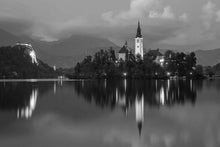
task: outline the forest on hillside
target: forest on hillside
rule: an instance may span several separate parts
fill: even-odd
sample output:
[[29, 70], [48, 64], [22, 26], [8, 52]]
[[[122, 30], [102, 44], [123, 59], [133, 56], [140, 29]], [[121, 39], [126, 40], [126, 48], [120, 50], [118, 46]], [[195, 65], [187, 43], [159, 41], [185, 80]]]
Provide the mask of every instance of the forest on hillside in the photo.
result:
[[31, 58], [30, 55], [28, 55], [25, 47], [17, 46], [9, 46], [5, 47], [0, 47], [0, 79], [7, 79], [11, 78], [16, 79], [38, 78], [52, 78], [57, 77], [57, 73], [53, 70], [53, 68], [48, 65], [40, 60], [38, 58], [38, 65], [31, 62]]

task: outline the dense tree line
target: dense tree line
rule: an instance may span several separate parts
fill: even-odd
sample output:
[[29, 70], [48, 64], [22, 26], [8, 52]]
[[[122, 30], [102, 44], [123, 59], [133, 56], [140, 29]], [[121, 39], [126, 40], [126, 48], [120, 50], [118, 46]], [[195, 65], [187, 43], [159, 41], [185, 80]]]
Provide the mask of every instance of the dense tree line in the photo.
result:
[[197, 76], [202, 76], [202, 72], [200, 70], [200, 66], [196, 66], [196, 57], [194, 52], [188, 54], [170, 51], [170, 50], [165, 52], [163, 66], [155, 62], [157, 55], [150, 51], [144, 54], [144, 58], [142, 60], [140, 56], [136, 56], [130, 52], [127, 59], [124, 61], [122, 60], [118, 61], [116, 57], [116, 52], [111, 48], [107, 50], [100, 50], [99, 52], [95, 53], [93, 57], [89, 56], [85, 57], [83, 61], [77, 64], [74, 69], [74, 78], [100, 78], [104, 77], [108, 78], [115, 77], [122, 77], [124, 76], [134, 78], [165, 78], [169, 75], [170, 76], [175, 76], [184, 77], [182, 76], [190, 77]]
[[17, 46], [12, 46], [14, 47], [9, 46], [7, 47], [1, 47], [0, 50], [0, 79], [9, 78], [25, 78], [23, 79], [30, 78], [50, 78], [57, 77], [57, 75], [51, 67], [39, 60], [38, 61], [39, 64], [37, 65], [32, 63], [31, 61], [31, 57], [27, 54], [26, 49], [25, 47]]
[[216, 76], [220, 76], [220, 63], [217, 64], [213, 66], [208, 66], [204, 67], [204, 71], [203, 72], [206, 76], [211, 77]]

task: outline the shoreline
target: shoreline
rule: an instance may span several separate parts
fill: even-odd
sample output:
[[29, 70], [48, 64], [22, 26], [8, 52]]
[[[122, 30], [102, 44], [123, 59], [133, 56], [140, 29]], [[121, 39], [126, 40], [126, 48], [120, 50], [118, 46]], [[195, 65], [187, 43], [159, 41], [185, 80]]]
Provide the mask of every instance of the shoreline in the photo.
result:
[[81, 81], [85, 79], [0, 79], [0, 82], [43, 82], [58, 81]]
[[[108, 80], [108, 78], [103, 78], [91, 79], [87, 78], [83, 79], [79, 79], [75, 78], [77, 79], [0, 79], [0, 82], [48, 82], [57, 81], [55, 82], [63, 81], [61, 82], [66, 81], [81, 81], [96, 80]], [[162, 78], [163, 79], [160, 78], [156, 79], [158, 78], [147, 79], [143, 78], [145, 79], [141, 79], [142, 80], [219, 80], [220, 79], [219, 77], [217, 78], [212, 78], [196, 79], [188, 79], [180, 78], [174, 79], [168, 78], [164, 79]], [[124, 79], [130, 79], [128, 78], [119, 78], [123, 80]], [[140, 78], [135, 79], [137, 80], [141, 80], [140, 79]]]
[[[113, 78], [73, 78], [75, 79], [68, 78], [64, 78], [62, 79], [0, 79], [0, 82], [44, 82], [61, 81], [79, 81], [96, 80], [102, 80], [115, 79]], [[118, 79], [132, 79], [141, 80], [139, 79], [144, 80], [219, 80], [220, 78], [220, 77], [213, 77], [211, 78], [175, 78], [177, 79], [169, 78], [115, 78]]]

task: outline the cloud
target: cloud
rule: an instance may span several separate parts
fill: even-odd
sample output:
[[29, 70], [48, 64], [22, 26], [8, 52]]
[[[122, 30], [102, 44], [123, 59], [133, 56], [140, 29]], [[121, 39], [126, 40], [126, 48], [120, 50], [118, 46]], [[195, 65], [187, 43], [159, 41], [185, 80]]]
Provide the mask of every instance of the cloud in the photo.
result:
[[215, 16], [216, 12], [215, 14], [216, 6], [216, 4], [211, 1], [208, 1], [202, 8], [202, 13], [203, 11], [202, 17], [204, 22], [203, 22], [207, 30], [208, 29], [212, 26], [211, 25], [212, 21]]
[[187, 13], [183, 13], [183, 14], [179, 16], [179, 20], [181, 21], [188, 22], [189, 21], [189, 17]]
[[[102, 14], [102, 19], [106, 22], [106, 26], [109, 26], [110, 29], [120, 28], [122, 25], [124, 29], [127, 28], [126, 32], [130, 31], [131, 29], [136, 30], [137, 21], [140, 20], [142, 25], [142, 33], [145, 39], [145, 44], [147, 44], [146, 48], [150, 48], [151, 45], [162, 41], [167, 39], [168, 38], [172, 38], [176, 36], [179, 29], [180, 30], [186, 27], [186, 23], [189, 21], [188, 14], [184, 12], [180, 15], [175, 14], [175, 13], [171, 6], [166, 4], [164, 4], [164, 2], [160, 0], [131, 0], [130, 5], [128, 10], [126, 10], [118, 12], [109, 11]], [[119, 31], [112, 31], [116, 33], [117, 35]], [[121, 28], [121, 32], [123, 31]]]
[[1, 28], [13, 34], [18, 35], [27, 35], [33, 38], [34, 39], [42, 40], [43, 41], [54, 41], [59, 39], [63, 37], [67, 37], [71, 36], [76, 29], [76, 27], [78, 32], [84, 28], [89, 27], [90, 24], [87, 22], [89, 21], [82, 17], [76, 17], [69, 20], [63, 21], [53, 21], [55, 20], [47, 21], [37, 19], [34, 17], [27, 17], [23, 18], [18, 15], [17, 16], [15, 12], [14, 15], [10, 15], [10, 17], [6, 17], [0, 16], [0, 30]]
[[[138, 20], [140, 20], [145, 43], [145, 49], [154, 48], [160, 45], [178, 45], [185, 46], [192, 45], [203, 46], [200, 44], [206, 41], [218, 40], [220, 37], [219, 25], [220, 21], [220, 2], [217, 0], [207, 1], [195, 0], [195, 4], [188, 0], [181, 1], [173, 0], [130, 0], [125, 2], [124, 0], [113, 0], [111, 6], [102, 4], [102, 8], [98, 7], [95, 3], [99, 4], [97, 0], [93, 0], [97, 2], [90, 3], [94, 7], [81, 7], [84, 6], [83, 2], [76, 0], [71, 1], [67, 0], [62, 1], [54, 0], [53, 2], [40, 0], [36, 1], [24, 0], [16, 0], [12, 1], [6, 0], [2, 0], [0, 3], [0, 28], [4, 29], [14, 34], [21, 35], [25, 34], [34, 38], [42, 40], [51, 41], [63, 38], [66, 38], [74, 34], [86, 34], [93, 35], [104, 38], [108, 38], [118, 45], [122, 45], [126, 39], [133, 45]], [[218, 41], [214, 43], [218, 47]], [[94, 8], [100, 9], [97, 11], [92, 8]], [[83, 12], [79, 10], [84, 8]], [[78, 5], [74, 5], [76, 2]]]
[[[200, 5], [202, 6], [200, 12], [201, 17], [193, 16], [193, 19], [189, 19], [189, 14], [187, 13], [183, 13], [183, 14], [179, 16], [179, 20], [183, 22], [188, 26], [184, 27], [183, 27], [176, 31], [173, 36], [165, 38], [165, 39], [160, 41], [159, 43], [168, 45], [181, 46], [195, 46], [204, 48], [204, 45], [208, 45], [211, 42], [217, 42], [219, 34], [220, 33], [216, 21], [220, 21], [220, 9], [218, 12], [217, 9], [218, 5], [212, 1], [208, 1], [207, 3]], [[215, 43], [215, 44], [214, 48], [218, 47], [217, 43]]]
[[180, 46], [189, 45], [189, 46], [191, 45], [200, 44], [202, 42], [206, 42], [214, 39], [215, 38], [215, 34], [207, 32], [202, 30], [202, 28], [197, 28], [190, 26], [190, 28], [181, 30], [177, 32], [175, 36], [170, 38], [167, 38], [161, 41], [160, 43], [164, 44]]
[[29, 32], [31, 27], [32, 27], [33, 23], [30, 21], [25, 19], [15, 18], [1, 18], [0, 16], [0, 28], [4, 28], [4, 30], [8, 31], [13, 34], [21, 34], [21, 35]]
[[125, 21], [141, 19], [145, 18], [154, 18], [169, 19], [173, 19], [175, 18], [175, 14], [172, 11], [172, 10], [171, 6], [163, 6], [163, 3], [159, 0], [132, 0], [130, 4], [130, 6], [129, 10], [125, 11], [122, 11], [118, 13], [114, 13], [113, 11], [105, 12], [107, 13], [102, 14], [102, 18], [106, 21], [112, 24], [115, 24], [120, 23]]
[[161, 13], [157, 11], [153, 10], [149, 12], [149, 18], [154, 18], [169, 19], [174, 19], [175, 17], [174, 13], [172, 11], [170, 6], [166, 6], [168, 7], [165, 7], [162, 13]]
[[220, 22], [220, 11], [219, 9], [216, 13], [217, 16], [216, 21], [219, 22]]

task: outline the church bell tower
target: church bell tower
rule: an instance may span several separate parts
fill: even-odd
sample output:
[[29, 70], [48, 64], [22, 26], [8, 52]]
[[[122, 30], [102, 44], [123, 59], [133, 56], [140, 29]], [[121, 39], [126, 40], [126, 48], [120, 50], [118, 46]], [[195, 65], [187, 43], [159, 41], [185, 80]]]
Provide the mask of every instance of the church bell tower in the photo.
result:
[[141, 32], [140, 22], [138, 22], [137, 35], [136, 33], [135, 44], [135, 53], [136, 57], [137, 55], [141, 56], [141, 59], [143, 59], [143, 38]]

